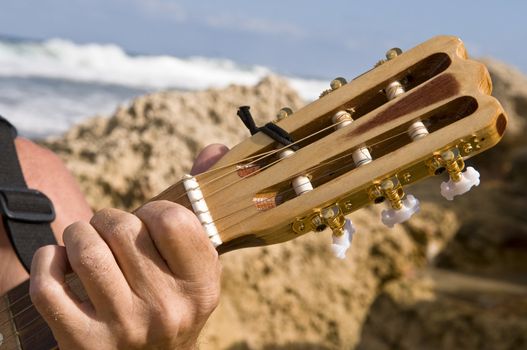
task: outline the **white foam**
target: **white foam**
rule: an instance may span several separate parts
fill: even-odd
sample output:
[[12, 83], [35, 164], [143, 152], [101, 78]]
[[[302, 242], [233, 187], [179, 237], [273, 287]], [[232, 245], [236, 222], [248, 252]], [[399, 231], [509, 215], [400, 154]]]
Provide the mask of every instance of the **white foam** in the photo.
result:
[[[40, 42], [20, 42], [0, 41], [0, 76], [9, 77], [38, 77], [122, 85], [139, 88], [154, 89], [176, 88], [193, 90], [211, 87], [223, 87], [233, 83], [247, 85], [252, 85], [273, 71], [262, 66], [243, 67], [229, 60], [212, 58], [195, 57], [186, 59], [170, 56], [129, 55], [121, 47], [110, 44], [78, 44], [62, 39], [51, 39]], [[312, 79], [305, 79], [293, 77], [288, 80], [304, 99], [311, 100], [315, 99], [323, 89], [327, 88], [328, 82]]]

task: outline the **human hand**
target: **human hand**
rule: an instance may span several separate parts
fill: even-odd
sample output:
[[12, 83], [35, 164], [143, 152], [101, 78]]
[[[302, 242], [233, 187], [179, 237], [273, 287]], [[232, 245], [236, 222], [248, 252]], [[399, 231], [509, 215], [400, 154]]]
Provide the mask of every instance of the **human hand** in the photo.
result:
[[[194, 214], [173, 202], [159, 201], [146, 204], [132, 215], [115, 209], [106, 209], [95, 214], [89, 223], [77, 222], [66, 229], [63, 236], [65, 247], [49, 246], [41, 248], [34, 257], [32, 269], [30, 294], [33, 302], [50, 327], [61, 349], [187, 349], [195, 346], [199, 333], [207, 319], [218, 303], [220, 268], [217, 253], [211, 244]], [[90, 300], [81, 302], [64, 281], [70, 267], [79, 277]], [[226, 150], [212, 147], [198, 158], [194, 170], [201, 171], [217, 160]]]

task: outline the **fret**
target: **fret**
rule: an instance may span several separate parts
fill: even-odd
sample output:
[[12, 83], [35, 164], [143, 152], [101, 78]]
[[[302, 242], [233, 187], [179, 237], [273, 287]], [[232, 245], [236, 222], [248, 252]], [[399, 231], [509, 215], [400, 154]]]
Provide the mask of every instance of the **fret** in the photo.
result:
[[43, 319], [33, 305], [29, 296], [29, 281], [27, 281], [8, 292], [5, 297], [7, 301], [13, 321], [13, 327], [19, 335], [13, 338], [17, 339], [18, 345], [16, 349], [29, 350], [48, 350], [56, 348], [56, 342], [51, 331]]
[[16, 331], [15, 325], [13, 321], [11, 312], [9, 308], [9, 301], [7, 295], [0, 297], [0, 316], [0, 350], [9, 350], [22, 349], [18, 336], [14, 335]]

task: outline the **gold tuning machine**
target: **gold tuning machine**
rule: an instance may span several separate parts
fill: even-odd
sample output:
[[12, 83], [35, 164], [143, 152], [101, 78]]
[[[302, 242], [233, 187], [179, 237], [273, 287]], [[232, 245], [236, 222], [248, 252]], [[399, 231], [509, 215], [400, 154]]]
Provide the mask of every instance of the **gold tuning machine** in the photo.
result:
[[384, 59], [382, 59], [377, 62], [374, 66], [375, 67], [377, 67], [383, 64], [388, 61], [393, 59], [402, 54], [403, 51], [399, 48], [395, 47], [388, 50], [385, 55], [387, 57]]
[[386, 56], [385, 54], [387, 60], [391, 60], [398, 56], [402, 54], [402, 50], [400, 48], [396, 47], [394, 48], [392, 48], [386, 52]]
[[[462, 171], [466, 166], [458, 148], [454, 147], [441, 153], [439, 157], [440, 161], [439, 162], [448, 173], [450, 178], [448, 182], [443, 182], [440, 187], [441, 195], [448, 200], [453, 200], [454, 197], [468, 192], [472, 187], [480, 185], [480, 174], [472, 167], [467, 167], [465, 172]], [[473, 149], [469, 150], [466, 143], [463, 147], [463, 152], [467, 153]]]
[[385, 198], [389, 201], [392, 208], [396, 210], [401, 209], [403, 205], [402, 198], [404, 196], [404, 192], [397, 178], [393, 176], [393, 178], [382, 181], [380, 186]]
[[332, 230], [333, 234], [338, 237], [343, 235], [346, 219], [342, 210], [339, 205], [336, 203], [321, 209], [314, 210], [312, 214], [304, 218], [295, 220], [292, 226], [293, 230], [298, 234], [302, 234], [313, 230], [318, 232], [322, 231], [328, 227]]
[[450, 177], [452, 181], [457, 182], [460, 180], [462, 172], [465, 166], [463, 159], [457, 147], [454, 147], [434, 156], [431, 160], [428, 161], [429, 172], [435, 175], [439, 175], [446, 171], [448, 172]]
[[381, 214], [381, 220], [386, 226], [392, 228], [396, 224], [401, 223], [409, 219], [413, 215], [419, 211], [419, 201], [414, 196], [405, 194], [397, 177], [392, 177], [384, 180], [378, 185], [374, 186], [370, 191], [370, 199], [372, 196], [377, 196], [374, 200], [379, 203], [378, 198], [388, 199], [389, 203], [389, 208], [382, 211]]
[[320, 94], [320, 98], [338, 89], [344, 85], [347, 84], [347, 80], [345, 78], [341, 77], [337, 77], [330, 82], [330, 89], [325, 90]]
[[325, 224], [330, 228], [335, 236], [339, 237], [343, 235], [344, 233], [345, 218], [343, 214], [338, 205], [332, 205], [332, 206], [325, 208], [321, 211], [321, 215], [324, 220]]
[[288, 117], [293, 114], [293, 110], [289, 107], [282, 107], [278, 112], [276, 116], [277, 120], [278, 121], [279, 121]]
[[454, 150], [449, 150], [442, 153], [441, 157], [443, 161], [451, 179], [455, 182], [459, 182], [461, 178], [462, 171], [464, 167], [464, 162], [457, 148], [452, 149]]

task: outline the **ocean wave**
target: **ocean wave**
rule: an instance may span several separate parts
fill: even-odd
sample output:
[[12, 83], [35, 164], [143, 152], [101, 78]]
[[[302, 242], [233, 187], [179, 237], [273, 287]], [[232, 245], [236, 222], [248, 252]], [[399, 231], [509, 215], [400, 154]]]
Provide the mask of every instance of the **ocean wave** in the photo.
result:
[[[109, 44], [78, 44], [62, 39], [51, 39], [39, 42], [0, 40], [0, 77], [34, 77], [59, 79], [83, 82], [114, 84], [137, 88], [152, 89], [162, 89], [173, 88], [191, 90], [225, 86], [233, 83], [238, 84], [253, 85], [266, 75], [273, 73], [271, 69], [261, 66], [244, 67], [232, 61], [224, 59], [198, 57], [184, 58], [169, 56], [130, 55], [117, 45]], [[289, 83], [307, 100], [315, 99], [327, 85], [327, 81], [288, 76]]]

